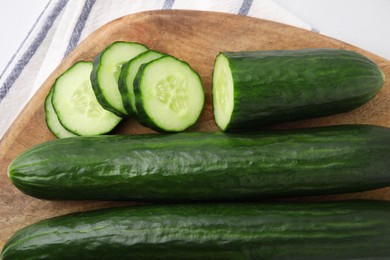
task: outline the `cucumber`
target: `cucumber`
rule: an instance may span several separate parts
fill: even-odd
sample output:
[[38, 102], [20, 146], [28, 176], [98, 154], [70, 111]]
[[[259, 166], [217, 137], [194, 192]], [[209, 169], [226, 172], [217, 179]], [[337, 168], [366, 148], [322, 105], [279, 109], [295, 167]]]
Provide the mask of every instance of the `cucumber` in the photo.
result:
[[58, 138], [62, 138], [71, 137], [77, 136], [77, 135], [69, 131], [61, 125], [61, 124], [54, 109], [52, 104], [52, 100], [53, 92], [54, 88], [51, 88], [51, 89], [46, 97], [45, 102], [45, 120], [49, 130]]
[[292, 196], [302, 196], [363, 191], [383, 187], [390, 186], [390, 128], [366, 125], [346, 125], [257, 133], [206, 133], [186, 132], [174, 134], [120, 135], [66, 138], [44, 143], [32, 148], [18, 156], [8, 167], [8, 175], [13, 184], [24, 193], [41, 199], [91, 199], [147, 201], [234, 201]]
[[152, 50], [150, 50], [140, 54], [134, 58], [127, 62], [122, 65], [121, 72], [119, 77], [118, 84], [119, 90], [121, 94], [124, 107], [128, 114], [136, 113], [135, 99], [134, 94], [133, 85], [134, 79], [139, 68], [143, 64], [164, 56], [165, 54]]
[[142, 124], [157, 131], [170, 132], [179, 132], [184, 130], [195, 124], [201, 113], [204, 103], [204, 92], [200, 76], [191, 68], [189, 64], [174, 57], [167, 55], [142, 65], [139, 69], [134, 80], [133, 86], [134, 90], [136, 108], [138, 121]]
[[92, 70], [92, 62], [82, 61], [74, 63], [70, 68], [57, 78], [53, 86], [52, 100], [52, 104], [56, 114], [62, 126], [69, 131], [77, 135], [96, 135], [110, 132], [121, 120], [121, 118], [101, 107], [94, 94], [89, 77]]
[[338, 49], [304, 49], [296, 50], [255, 51], [241, 52], [222, 52], [215, 59], [213, 74], [213, 105], [215, 122], [222, 131], [235, 131], [252, 129], [262, 126], [281, 122], [323, 116], [350, 111], [364, 104], [373, 98], [384, 84], [384, 75], [378, 66], [366, 57], [355, 52]]
[[96, 56], [93, 63], [93, 70], [90, 76], [94, 92], [95, 92], [97, 99], [103, 108], [112, 112], [121, 117], [127, 116], [128, 114], [123, 105], [122, 98], [118, 88], [118, 80], [120, 73], [122, 64], [133, 58], [139, 54], [148, 50], [148, 48], [140, 43], [117, 41], [111, 44]]
[[240, 204], [202, 204], [142, 206], [115, 208], [70, 214], [41, 221], [17, 231], [7, 242], [1, 254], [2, 260], [27, 259], [388, 259], [390, 252], [390, 203], [382, 201], [341, 201], [331, 202]]

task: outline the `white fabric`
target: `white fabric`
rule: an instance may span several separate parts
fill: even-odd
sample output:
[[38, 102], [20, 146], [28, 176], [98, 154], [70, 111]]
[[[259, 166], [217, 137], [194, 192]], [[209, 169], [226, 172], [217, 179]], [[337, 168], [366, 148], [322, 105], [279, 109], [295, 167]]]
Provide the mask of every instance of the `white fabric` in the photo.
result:
[[113, 1], [97, 0], [51, 0], [30, 32], [0, 78], [0, 94], [3, 93], [3, 97], [0, 101], [0, 139], [20, 112], [46, 79], [64, 58], [70, 47], [72, 48], [101, 26], [114, 19], [130, 14], [148, 10], [168, 9], [185, 9], [215, 11], [243, 15], [271, 20], [307, 29], [311, 29], [306, 23], [283, 8], [272, 0], [170, 0], [117, 0]]

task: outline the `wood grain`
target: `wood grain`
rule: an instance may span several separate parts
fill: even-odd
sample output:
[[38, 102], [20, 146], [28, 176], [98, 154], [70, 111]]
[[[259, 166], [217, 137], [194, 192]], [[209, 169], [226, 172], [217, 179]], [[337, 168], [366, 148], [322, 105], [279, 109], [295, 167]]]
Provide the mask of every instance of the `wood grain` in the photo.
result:
[[[134, 14], [110, 22], [93, 33], [76, 47], [50, 75], [2, 139], [0, 145], [0, 248], [17, 229], [41, 219], [76, 211], [82, 211], [99, 208], [133, 204], [129, 202], [85, 201], [47, 201], [35, 199], [23, 194], [12, 186], [7, 177], [7, 168], [11, 160], [19, 154], [32, 146], [55, 138], [48, 130], [45, 124], [43, 105], [44, 99], [55, 79], [76, 61], [83, 60], [92, 60], [98, 52], [111, 43], [120, 40], [144, 43], [152, 49], [171, 54], [188, 62], [201, 76], [206, 95], [206, 105], [199, 122], [188, 131], [214, 131], [218, 130], [213, 121], [211, 98], [211, 78], [213, 62], [219, 51], [318, 48], [323, 47], [347, 49], [359, 52], [374, 60], [381, 68], [387, 77], [390, 78], [390, 62], [351, 45], [308, 31], [264, 20], [227, 14], [208, 12], [168, 10], [170, 11], [153, 11]], [[390, 84], [388, 80], [384, 87], [376, 97], [367, 104], [351, 112], [332, 116], [276, 125], [275, 128], [289, 128], [348, 123], [365, 123], [390, 127]], [[390, 188], [367, 192], [315, 198], [318, 199], [342, 199], [351, 198], [390, 199]], [[125, 120], [114, 133], [147, 133], [152, 131], [139, 124], [132, 118]]]

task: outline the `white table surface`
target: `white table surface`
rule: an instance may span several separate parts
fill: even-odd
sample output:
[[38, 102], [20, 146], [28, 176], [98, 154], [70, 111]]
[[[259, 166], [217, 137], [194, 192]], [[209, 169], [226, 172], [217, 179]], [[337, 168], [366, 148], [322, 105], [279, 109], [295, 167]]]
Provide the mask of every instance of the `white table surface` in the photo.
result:
[[[323, 34], [349, 43], [376, 54], [390, 60], [390, 1], [386, 0], [273, 0], [306, 22], [315, 29]], [[2, 37], [0, 44], [0, 73], [17, 50], [36, 20], [39, 16], [49, 0], [12, 0], [12, 1], [0, 1], [0, 30]]]
[[390, 60], [390, 1], [386, 0], [273, 0], [282, 6], [305, 21], [323, 34], [346, 42], [371, 52], [389, 60]]

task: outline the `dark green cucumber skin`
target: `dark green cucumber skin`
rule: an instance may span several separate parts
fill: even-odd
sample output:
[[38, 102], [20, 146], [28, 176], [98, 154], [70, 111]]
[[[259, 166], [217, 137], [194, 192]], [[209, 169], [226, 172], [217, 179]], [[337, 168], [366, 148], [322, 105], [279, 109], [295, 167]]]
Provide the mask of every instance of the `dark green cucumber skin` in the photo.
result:
[[[114, 108], [107, 102], [102, 90], [102, 88], [100, 85], [98, 77], [101, 61], [101, 59], [105, 52], [106, 51], [114, 44], [119, 43], [117, 42], [113, 42], [112, 44], [107, 47], [99, 53], [96, 56], [93, 61], [93, 70], [92, 70], [90, 78], [92, 86], [93, 89], [97, 99], [101, 106], [105, 109], [115, 114], [120, 117], [125, 117], [129, 115], [124, 114], [120, 111]], [[141, 43], [136, 43], [139, 44]]]
[[[143, 98], [141, 85], [142, 83], [142, 79], [144, 76], [144, 72], [148, 65], [166, 58], [172, 58], [178, 60], [183, 63], [187, 64], [192, 70], [194, 74], [198, 77], [201, 83], [201, 79], [198, 73], [194, 70], [191, 67], [187, 62], [180, 60], [173, 56], [166, 55], [156, 59], [148, 63], [141, 65], [135, 77], [133, 84], [137, 114], [137, 121], [141, 124], [153, 130], [158, 132], [165, 133], [169, 132], [157, 125], [154, 121], [145, 110], [143, 106]], [[197, 122], [195, 120], [194, 124]], [[192, 126], [188, 126], [188, 128]]]
[[128, 115], [126, 115], [114, 108], [107, 102], [105, 97], [102, 91], [102, 89], [99, 83], [98, 77], [99, 71], [102, 55], [103, 55], [105, 50], [104, 50], [99, 53], [95, 57], [93, 61], [93, 68], [90, 77], [92, 87], [94, 91], [96, 97], [100, 105], [105, 109], [111, 112], [120, 117], [125, 117]]
[[337, 49], [305, 49], [301, 50], [266, 51], [244, 52], [226, 52], [222, 53], [229, 61], [234, 83], [234, 107], [230, 122], [224, 131], [238, 131], [282, 122], [309, 118], [330, 115], [350, 111], [366, 103], [374, 97], [384, 84], [384, 75], [376, 64], [364, 56], [352, 51]]
[[390, 185], [390, 128], [366, 125], [345, 125], [315, 128], [256, 133], [191, 133], [136, 135], [121, 135], [69, 138], [47, 142], [32, 148], [19, 156], [9, 165], [8, 174], [13, 184], [23, 192], [31, 196], [44, 199], [89, 199], [151, 201], [239, 201], [255, 199], [353, 192], [368, 190]]
[[238, 204], [201, 204], [141, 206], [116, 208], [71, 214], [41, 221], [19, 230], [6, 244], [2, 252], [2, 260], [33, 259], [388, 259], [390, 255], [390, 203], [383, 201], [341, 201], [337, 202]]
[[119, 76], [118, 83], [118, 87], [120, 91], [122, 98], [123, 105], [128, 114], [130, 115], [134, 114], [134, 112], [131, 106], [128, 96], [128, 91], [126, 86], [126, 82], [127, 72], [131, 63], [131, 60], [129, 60], [129, 61], [123, 64], [121, 68], [121, 72]]

